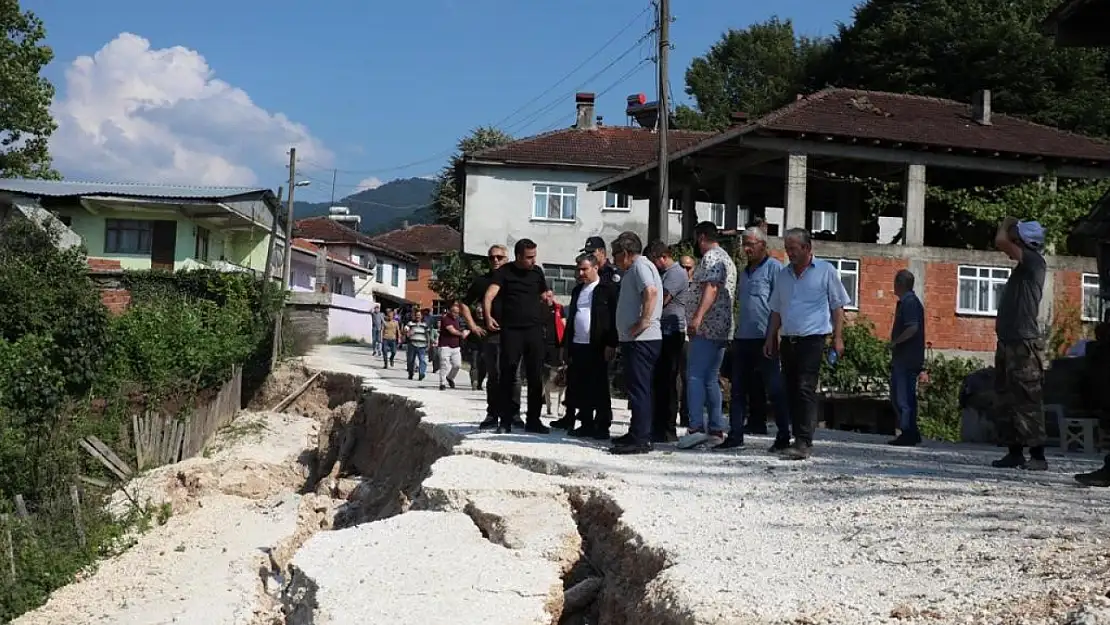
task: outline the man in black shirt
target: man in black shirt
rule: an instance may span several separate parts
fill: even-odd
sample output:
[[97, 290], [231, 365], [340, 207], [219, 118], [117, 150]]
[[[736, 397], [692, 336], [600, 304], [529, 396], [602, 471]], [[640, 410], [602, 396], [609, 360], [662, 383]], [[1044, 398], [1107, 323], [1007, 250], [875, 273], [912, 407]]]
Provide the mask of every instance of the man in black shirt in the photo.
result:
[[[540, 416], [544, 401], [543, 386], [543, 366], [545, 353], [544, 332], [544, 308], [542, 296], [549, 288], [542, 270], [536, 264], [536, 244], [528, 239], [521, 239], [514, 246], [515, 261], [493, 271], [492, 282], [484, 295], [483, 306], [487, 329], [492, 332], [501, 331], [501, 349], [499, 401], [502, 408], [497, 411], [500, 421], [498, 433], [512, 432], [511, 414], [519, 413], [520, 403], [519, 396], [513, 394], [512, 380], [522, 363], [528, 387], [528, 404], [525, 431], [535, 433], [548, 433], [548, 428], [541, 423]], [[495, 310], [494, 303], [500, 299], [500, 311]]]
[[894, 281], [894, 293], [898, 299], [891, 331], [891, 369], [890, 392], [901, 434], [889, 443], [896, 446], [915, 446], [922, 441], [917, 420], [917, 382], [924, 365], [926, 344], [925, 335], [925, 318], [923, 304], [913, 291], [915, 276], [908, 270], [897, 271]]
[[[1008, 216], [1000, 225], [995, 238], [996, 247], [1019, 264], [1012, 270], [1001, 296], [996, 321], [995, 387], [998, 422], [1008, 452], [1005, 457], [992, 463], [995, 468], [1018, 468], [1041, 471], [1048, 469], [1044, 454], [1045, 432], [1042, 400], [1043, 364], [1045, 343], [1038, 321], [1038, 315], [1046, 272], [1046, 262], [1043, 256], [1044, 228], [1036, 221], [1021, 222]], [[1030, 458], [1026, 460], [1023, 447], [1029, 447]]]
[[[500, 332], [491, 332], [487, 329], [482, 308], [485, 295], [493, 280], [494, 272], [508, 262], [507, 248], [496, 244], [488, 250], [487, 257], [490, 269], [487, 273], [474, 278], [467, 292], [465, 305], [460, 309], [468, 327], [479, 340], [480, 356], [487, 376], [486, 385], [487, 410], [486, 417], [480, 425], [481, 430], [496, 428], [500, 421], [497, 412], [500, 408], [501, 380], [500, 376], [501, 342]], [[514, 374], [512, 396], [517, 398], [517, 406], [522, 391], [519, 376]], [[524, 428], [524, 424], [517, 412], [509, 415], [514, 425]], [[501, 298], [496, 298], [492, 305], [495, 317], [500, 316]]]

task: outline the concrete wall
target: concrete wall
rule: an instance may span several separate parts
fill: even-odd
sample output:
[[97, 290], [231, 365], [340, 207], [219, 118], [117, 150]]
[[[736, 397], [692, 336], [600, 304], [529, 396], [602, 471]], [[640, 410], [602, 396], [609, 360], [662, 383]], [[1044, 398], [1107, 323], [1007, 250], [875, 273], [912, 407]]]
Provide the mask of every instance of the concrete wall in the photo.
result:
[[373, 304], [367, 300], [341, 295], [331, 294], [328, 316], [328, 338], [330, 339], [342, 336], [355, 338], [369, 342], [372, 338], [371, 311]]
[[[609, 242], [622, 231], [633, 230], [646, 237], [648, 217], [648, 200], [631, 200], [628, 209], [605, 209], [606, 192], [587, 192], [587, 185], [608, 175], [604, 172], [585, 170], [554, 170], [483, 166], [472, 166], [467, 169], [465, 207], [462, 224], [464, 253], [484, 255], [492, 244], [504, 244], [511, 248], [518, 239], [529, 238], [537, 242], [539, 261], [545, 265], [572, 265], [587, 237], [596, 234]], [[533, 218], [533, 191], [535, 183], [574, 187], [578, 193], [575, 219], [566, 221], [553, 221]], [[671, 212], [668, 226], [671, 243], [679, 241], [681, 231], [680, 213]], [[710, 203], [697, 203], [698, 221], [710, 219]]]
[[[994, 327], [996, 314], [958, 312], [960, 267], [983, 267], [1012, 268], [1015, 264], [1000, 252], [927, 247], [814, 241], [814, 254], [821, 258], [859, 261], [857, 308], [849, 312], [849, 317], [863, 316], [875, 324], [878, 336], [888, 339], [897, 301], [893, 291], [893, 278], [900, 269], [909, 269], [916, 277], [915, 289], [926, 308], [926, 338], [934, 349], [981, 355], [993, 352], [996, 342]], [[1082, 275], [1097, 274], [1095, 258], [1048, 256], [1049, 271], [1046, 277], [1040, 321], [1047, 327], [1056, 319], [1079, 308], [1082, 302]], [[784, 258], [782, 239], [774, 238], [768, 242], [775, 257]]]
[[286, 313], [299, 340], [307, 344], [322, 344], [333, 338], [344, 336], [370, 341], [372, 337], [370, 313], [372, 308], [372, 303], [363, 299], [329, 293], [291, 292], [287, 300]]

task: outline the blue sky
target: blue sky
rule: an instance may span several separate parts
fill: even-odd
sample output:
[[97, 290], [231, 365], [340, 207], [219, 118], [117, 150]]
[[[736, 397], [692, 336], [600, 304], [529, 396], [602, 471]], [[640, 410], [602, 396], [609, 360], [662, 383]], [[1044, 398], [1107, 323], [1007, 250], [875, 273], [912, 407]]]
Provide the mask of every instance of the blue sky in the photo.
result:
[[[604, 91], [597, 111], [611, 124], [623, 123], [624, 97], [642, 91], [654, 98], [650, 43], [634, 45], [652, 26], [648, 0], [410, 0], [406, 2], [331, 0], [314, 4], [284, 0], [194, 0], [188, 3], [106, 0], [91, 4], [57, 0], [23, 0], [22, 5], [43, 17], [56, 58], [46, 72], [58, 90], [54, 113], [61, 127], [52, 144], [57, 164], [66, 177], [165, 182], [247, 183], [276, 188], [286, 175], [282, 162], [287, 145], [295, 143], [303, 156], [298, 167], [317, 182], [300, 192], [308, 200], [328, 200], [332, 167], [339, 169], [338, 197], [349, 194], [361, 183], [434, 173], [442, 165], [457, 139], [475, 126], [499, 122], [547, 89], [628, 25], [614, 43], [553, 91], [504, 124], [514, 135], [525, 136], [572, 123], [574, 90]], [[854, 0], [781, 0], [775, 4], [719, 0], [673, 0], [671, 91], [683, 102], [684, 69], [729, 27], [742, 27], [775, 15], [793, 19], [800, 33], [813, 35], [833, 33], [836, 21], [849, 19]], [[609, 70], [585, 82], [615, 60]]]

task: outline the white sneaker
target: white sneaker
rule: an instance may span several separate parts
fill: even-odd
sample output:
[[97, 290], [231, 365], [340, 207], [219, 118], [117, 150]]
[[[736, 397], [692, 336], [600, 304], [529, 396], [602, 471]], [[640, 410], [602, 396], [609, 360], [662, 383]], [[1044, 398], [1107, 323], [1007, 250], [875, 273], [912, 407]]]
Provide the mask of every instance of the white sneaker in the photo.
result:
[[711, 438], [707, 433], [698, 431], [689, 431], [685, 436], [681, 437], [676, 445], [678, 449], [686, 450], [695, 448], [708, 442]]

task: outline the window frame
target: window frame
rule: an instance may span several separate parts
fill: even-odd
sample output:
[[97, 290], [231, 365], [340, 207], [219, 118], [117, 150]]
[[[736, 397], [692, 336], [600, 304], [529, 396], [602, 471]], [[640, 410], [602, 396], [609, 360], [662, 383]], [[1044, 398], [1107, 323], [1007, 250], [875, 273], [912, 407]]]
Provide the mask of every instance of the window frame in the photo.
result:
[[[123, 219], [105, 219], [105, 228], [104, 252], [108, 254], [135, 255], [148, 255], [152, 254], [153, 221], [149, 220]], [[125, 249], [120, 245], [122, 232], [138, 232], [138, 247], [133, 249]], [[115, 244], [111, 245], [113, 232], [115, 232]], [[144, 248], [143, 236], [145, 232], [146, 238]]]
[[[630, 195], [618, 193], [610, 191], [604, 191], [605, 195], [602, 208], [603, 211], [618, 212], [630, 212], [632, 199]], [[624, 205], [621, 205], [622, 201]]]
[[380, 259], [375, 268], [375, 273], [374, 280], [379, 284], [385, 284], [385, 271], [386, 263], [380, 261]]
[[571, 292], [577, 284], [577, 266], [572, 265], [544, 264], [542, 269], [549, 288], [558, 296], [570, 296]]
[[[977, 265], [959, 264], [957, 268], [957, 276], [955, 310], [957, 315], [988, 317], [997, 317], [1000, 294], [996, 295], [993, 286], [1000, 283], [1004, 286], [1012, 272], [1013, 268], [987, 265]], [[964, 280], [974, 281], [976, 288], [976, 304], [979, 303], [979, 296], [978, 283], [986, 281], [991, 288], [988, 291], [988, 296], [993, 302], [993, 309], [988, 305], [988, 311], [964, 308], [961, 304], [961, 287]], [[965, 276], [961, 274], [965, 270], [976, 270], [977, 276]], [[994, 271], [1006, 271], [1005, 278], [994, 277]], [[980, 274], [984, 271], [988, 272], [986, 276]]]
[[[811, 232], [823, 232], [827, 231], [833, 234], [838, 233], [839, 223], [839, 215], [837, 211], [832, 211], [816, 209], [811, 211]], [[817, 216], [822, 215], [822, 221], [824, 221], [825, 216], [832, 215], [832, 219], [834, 222], [834, 228], [830, 229], [820, 228], [817, 227]]]
[[[726, 217], [726, 205], [722, 203], [711, 203], [710, 205], [709, 220], [719, 229], [723, 229], [727, 220]], [[718, 223], [718, 212], [720, 219]]]
[[[1081, 274], [1081, 296], [1080, 309], [1081, 321], [1086, 322], [1101, 322], [1106, 309], [1106, 303], [1101, 297], [1101, 288], [1099, 275], [1096, 273], [1084, 273]], [[1087, 309], [1086, 302], [1088, 295], [1088, 291], [1093, 291], [1093, 297], [1095, 298], [1097, 310], [1097, 316], [1091, 317], [1086, 314]], [[1093, 280], [1093, 284], [1089, 284], [1089, 279]]]
[[392, 287], [399, 287], [400, 285], [399, 275], [400, 271], [400, 263], [390, 263], [391, 275], [390, 283]]
[[673, 214], [682, 215], [682, 209], [681, 200], [678, 198], [670, 198], [669, 201], [668, 212]]
[[199, 261], [207, 263], [210, 258], [211, 231], [201, 226], [197, 226], [196, 230], [194, 246], [194, 257]]
[[[577, 222], [578, 190], [577, 185], [554, 183], [532, 183], [532, 198], [531, 221], [555, 223], [565, 223], [572, 224]], [[550, 217], [546, 214], [537, 216], [537, 200], [540, 195], [546, 196], [545, 205], [549, 205], [552, 196], [563, 198], [560, 202], [560, 217], [556, 218]], [[566, 213], [565, 198], [573, 198], [574, 205], [569, 218]], [[572, 193], [566, 192], [571, 189]]]
[[406, 282], [414, 282], [419, 280], [419, 263], [406, 263]]
[[[819, 260], [825, 261], [833, 265], [837, 272], [843, 286], [844, 283], [844, 276], [846, 274], [855, 278], [853, 289], [848, 289], [846, 284], [845, 289], [849, 296], [849, 304], [844, 306], [845, 310], [854, 311], [860, 311], [859, 300], [860, 283], [862, 276], [862, 267], [860, 259], [853, 258], [825, 257], [818, 257]], [[852, 263], [855, 265], [854, 269], [846, 270], [842, 268], [844, 263]]]

